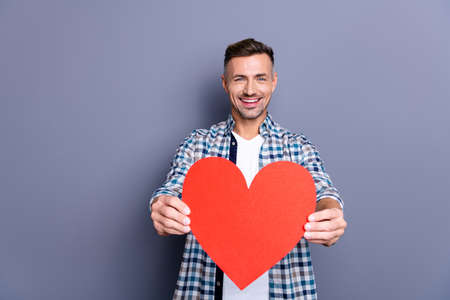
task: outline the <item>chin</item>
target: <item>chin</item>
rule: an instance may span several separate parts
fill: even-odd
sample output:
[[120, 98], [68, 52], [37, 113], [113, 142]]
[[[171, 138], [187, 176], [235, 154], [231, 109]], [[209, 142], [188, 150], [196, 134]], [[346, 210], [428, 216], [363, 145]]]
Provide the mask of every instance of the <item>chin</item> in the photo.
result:
[[263, 110], [262, 112], [256, 113], [258, 114], [253, 114], [243, 113], [239, 112], [239, 115], [244, 119], [249, 120], [253, 120], [258, 118], [265, 113], [264, 112]]

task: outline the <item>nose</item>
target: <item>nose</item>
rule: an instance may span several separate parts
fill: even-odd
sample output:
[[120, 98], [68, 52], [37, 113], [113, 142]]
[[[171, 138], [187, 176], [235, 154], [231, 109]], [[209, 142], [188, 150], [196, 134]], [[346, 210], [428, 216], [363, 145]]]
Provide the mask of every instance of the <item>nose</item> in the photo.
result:
[[251, 80], [248, 80], [246, 84], [244, 89], [244, 93], [249, 96], [251, 96], [255, 94], [254, 81], [250, 79]]

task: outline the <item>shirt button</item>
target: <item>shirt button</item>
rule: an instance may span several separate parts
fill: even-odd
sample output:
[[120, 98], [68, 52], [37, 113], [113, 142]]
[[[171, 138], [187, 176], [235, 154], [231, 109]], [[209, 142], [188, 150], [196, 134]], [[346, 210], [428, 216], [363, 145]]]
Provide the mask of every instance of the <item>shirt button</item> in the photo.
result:
[[222, 285], [221, 284], [220, 281], [217, 281], [216, 284], [218, 286]]
[[235, 144], [235, 142], [232, 142], [233, 147]]

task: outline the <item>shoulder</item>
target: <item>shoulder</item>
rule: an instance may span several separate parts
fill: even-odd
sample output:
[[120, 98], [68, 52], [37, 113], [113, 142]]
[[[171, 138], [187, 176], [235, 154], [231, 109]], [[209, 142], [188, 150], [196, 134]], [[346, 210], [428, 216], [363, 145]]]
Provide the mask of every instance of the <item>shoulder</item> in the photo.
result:
[[282, 140], [284, 145], [288, 150], [292, 161], [299, 161], [302, 166], [305, 159], [316, 159], [319, 155], [317, 148], [311, 142], [304, 134], [300, 132], [296, 133], [289, 130], [277, 124], [275, 125], [273, 133], [281, 140]]
[[208, 141], [213, 140], [218, 137], [222, 137], [225, 135], [226, 127], [226, 121], [223, 121], [212, 125], [208, 128], [200, 128], [192, 130], [192, 132], [185, 138], [184, 143], [195, 144], [195, 143], [204, 142]]
[[197, 129], [196, 131], [199, 136], [206, 138], [213, 138], [213, 139], [219, 136], [220, 137], [226, 135], [227, 122], [225, 121], [221, 121], [221, 122], [211, 125], [210, 128], [206, 129]]
[[275, 122], [273, 122], [272, 133], [274, 135], [278, 138], [286, 142], [291, 146], [296, 146], [311, 145], [311, 143], [307, 137], [304, 134], [300, 132], [298, 133], [290, 131], [290, 130], [283, 127], [279, 124]]

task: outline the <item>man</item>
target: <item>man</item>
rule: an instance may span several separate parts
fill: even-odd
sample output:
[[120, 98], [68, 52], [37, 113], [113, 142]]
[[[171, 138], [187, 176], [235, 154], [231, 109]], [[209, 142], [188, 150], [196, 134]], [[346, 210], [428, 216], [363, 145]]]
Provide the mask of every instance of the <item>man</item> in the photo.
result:
[[[308, 242], [331, 246], [342, 236], [347, 225], [343, 217], [342, 207], [343, 203], [325, 171], [318, 153], [315, 148], [304, 136], [291, 133], [277, 124], [266, 111], [277, 84], [277, 74], [273, 69], [274, 60], [272, 48], [253, 39], [247, 39], [228, 46], [225, 53], [224, 70], [222, 77], [222, 85], [230, 100], [231, 114], [226, 121], [211, 126], [209, 130], [205, 129], [194, 130], [178, 148], [166, 180], [162, 186], [155, 191], [150, 202], [151, 218], [159, 235], [179, 234], [187, 234], [183, 259], [173, 299], [268, 299], [316, 299], [316, 291], [309, 250]], [[224, 157], [233, 161], [242, 172], [249, 186], [259, 169], [272, 162], [286, 160], [295, 162], [305, 167], [311, 174], [315, 183], [317, 195], [317, 211], [309, 216], [305, 234], [293, 250], [278, 263], [241, 292], [221, 271], [203, 250], [190, 231], [189, 208], [181, 199], [183, 181], [190, 166], [199, 159], [210, 156]]]

